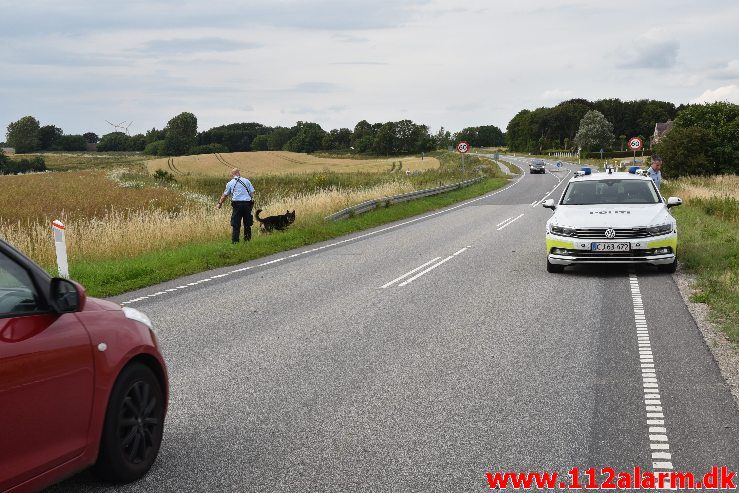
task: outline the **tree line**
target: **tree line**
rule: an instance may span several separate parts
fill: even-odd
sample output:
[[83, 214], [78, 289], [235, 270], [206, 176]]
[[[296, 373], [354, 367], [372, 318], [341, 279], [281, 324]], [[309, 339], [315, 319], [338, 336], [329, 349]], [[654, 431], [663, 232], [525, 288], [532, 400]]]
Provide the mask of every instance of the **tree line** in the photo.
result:
[[629, 138], [639, 136], [648, 144], [656, 123], [675, 119], [678, 112], [685, 108], [684, 104], [676, 108], [673, 103], [655, 100], [622, 101], [618, 99], [605, 99], [592, 102], [584, 99], [570, 99], [550, 108], [544, 107], [533, 110], [521, 110], [509, 123], [506, 130], [506, 142], [509, 149], [518, 152], [532, 152], [541, 153], [547, 150], [577, 150], [577, 145], [574, 139], [580, 127], [581, 120], [589, 111], [596, 111], [603, 115], [612, 125], [613, 140], [605, 144], [605, 150], [626, 150], [626, 143]]
[[[540, 108], [533, 111], [523, 109], [509, 122], [505, 136], [509, 150], [541, 154], [556, 150], [582, 151], [582, 156], [587, 156], [589, 151], [626, 151], [626, 141], [632, 137], [640, 137], [650, 151], [660, 154], [664, 160], [663, 173], [668, 176], [703, 175], [730, 173], [739, 173], [739, 105], [723, 102], [675, 106], [671, 103], [653, 100], [625, 101], [608, 99], [591, 102], [581, 99], [572, 99], [551, 108]], [[656, 123], [673, 120], [672, 129], [653, 146], [651, 141]], [[620, 153], [611, 153], [614, 157]]]
[[474, 146], [503, 146], [505, 141], [503, 132], [493, 125], [466, 128], [454, 134], [443, 128], [432, 134], [428, 126], [408, 120], [380, 123], [370, 123], [366, 120], [359, 121], [353, 129], [343, 128], [326, 131], [318, 123], [298, 121], [293, 127], [271, 127], [256, 123], [236, 123], [215, 127], [199, 133], [197, 119], [193, 113], [183, 112], [169, 120], [163, 129], [152, 128], [144, 134], [130, 135], [119, 131], [108, 133], [99, 138], [95, 133], [89, 132], [82, 135], [64, 135], [62, 129], [53, 125], [40, 126], [39, 121], [32, 116], [26, 116], [8, 126], [7, 141], [19, 154], [40, 151], [84, 151], [89, 143], [96, 143], [99, 152], [124, 151], [140, 152], [156, 156], [175, 156], [189, 154], [275, 150], [311, 153], [318, 151], [331, 151], [373, 155], [396, 155], [421, 153], [451, 146], [460, 140], [467, 140]]

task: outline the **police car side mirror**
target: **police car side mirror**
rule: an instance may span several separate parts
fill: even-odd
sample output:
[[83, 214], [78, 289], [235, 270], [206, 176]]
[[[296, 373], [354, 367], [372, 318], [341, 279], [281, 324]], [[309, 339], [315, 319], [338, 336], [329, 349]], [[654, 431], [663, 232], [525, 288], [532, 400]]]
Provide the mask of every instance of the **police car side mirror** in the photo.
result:
[[682, 205], [682, 200], [678, 197], [676, 197], [672, 196], [674, 197], [669, 197], [667, 201], [667, 206], [668, 210], [669, 208], [677, 206]]
[[553, 210], [557, 209], [553, 199], [546, 199], [542, 204], [543, 207], [545, 208], [549, 208]]

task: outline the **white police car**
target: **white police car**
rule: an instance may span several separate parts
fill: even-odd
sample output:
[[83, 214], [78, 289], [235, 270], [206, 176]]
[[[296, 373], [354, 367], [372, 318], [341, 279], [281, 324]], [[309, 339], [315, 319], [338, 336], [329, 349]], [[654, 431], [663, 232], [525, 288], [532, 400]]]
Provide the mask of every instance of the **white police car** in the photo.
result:
[[609, 169], [604, 173], [593, 174], [589, 168], [583, 168], [570, 180], [558, 203], [551, 199], [544, 201], [543, 206], [555, 212], [546, 225], [547, 272], [562, 272], [566, 265], [593, 263], [644, 263], [656, 265], [661, 272], [674, 272], [676, 268], [677, 233], [676, 222], [668, 209], [682, 204], [682, 199], [673, 196], [665, 201], [651, 179], [635, 166], [627, 172], [619, 172]]

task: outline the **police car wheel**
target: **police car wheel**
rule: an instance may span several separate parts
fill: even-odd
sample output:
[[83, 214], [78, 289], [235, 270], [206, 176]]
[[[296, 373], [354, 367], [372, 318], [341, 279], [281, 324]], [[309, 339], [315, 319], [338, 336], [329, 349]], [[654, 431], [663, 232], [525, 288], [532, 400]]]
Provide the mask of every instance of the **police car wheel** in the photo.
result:
[[563, 265], [555, 264], [550, 263], [548, 259], [547, 261], [547, 272], [552, 273], [561, 273], [565, 270]]
[[676, 273], [677, 262], [676, 258], [671, 264], [659, 265], [658, 266], [658, 270], [659, 272], [668, 273]]

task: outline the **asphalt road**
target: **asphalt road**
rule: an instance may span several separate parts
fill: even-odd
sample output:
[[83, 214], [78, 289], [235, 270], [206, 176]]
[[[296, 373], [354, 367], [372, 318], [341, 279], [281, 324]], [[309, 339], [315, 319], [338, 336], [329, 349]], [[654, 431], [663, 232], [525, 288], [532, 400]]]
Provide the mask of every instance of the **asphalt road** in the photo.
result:
[[[156, 464], [143, 480], [114, 491], [482, 491], [488, 488], [485, 472], [548, 470], [564, 474], [574, 467], [611, 467], [618, 471], [661, 469], [668, 460], [674, 470], [703, 473], [716, 465], [739, 471], [739, 414], [728, 389], [683, 302], [671, 275], [659, 274], [654, 269], [614, 266], [569, 268], [562, 274], [548, 274], [545, 269], [544, 225], [551, 212], [537, 204], [547, 196], [558, 198], [571, 169], [565, 165], [560, 172], [523, 176], [503, 191], [431, 214], [231, 268], [208, 272], [116, 298], [147, 313], [154, 323], [170, 370], [171, 398], [163, 446]], [[54, 487], [48, 491], [113, 491], [85, 472]], [[645, 397], [645, 381], [658, 380], [659, 401]], [[669, 446], [653, 449], [655, 441]]]

